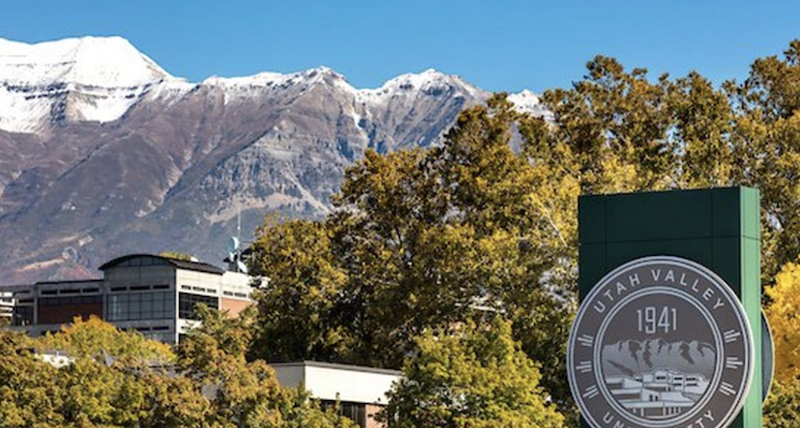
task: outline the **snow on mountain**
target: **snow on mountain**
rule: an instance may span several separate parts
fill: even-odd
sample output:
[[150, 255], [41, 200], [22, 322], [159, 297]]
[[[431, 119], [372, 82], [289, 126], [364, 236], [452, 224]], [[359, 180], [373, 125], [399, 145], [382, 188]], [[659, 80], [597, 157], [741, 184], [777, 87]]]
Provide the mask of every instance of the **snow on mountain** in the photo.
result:
[[346, 87], [352, 88], [346, 81], [344, 77], [340, 74], [327, 67], [322, 66], [316, 68], [303, 71], [285, 74], [272, 72], [262, 72], [254, 75], [241, 77], [225, 77], [213, 76], [204, 80], [202, 84], [222, 87], [228, 89], [265, 88], [278, 88], [302, 84], [317, 83], [328, 79], [345, 82]]
[[60, 82], [81, 85], [114, 88], [140, 86], [172, 77], [148, 57], [142, 54], [125, 39], [120, 37], [85, 37], [33, 44], [29, 44], [0, 39], [0, 74], [5, 82], [12, 84], [36, 86]]
[[458, 76], [445, 74], [433, 69], [428, 69], [420, 73], [410, 73], [401, 75], [387, 81], [380, 88], [359, 90], [359, 100], [368, 103], [382, 103], [407, 93], [431, 95], [435, 96], [450, 90], [462, 91], [466, 95], [476, 98], [484, 98], [488, 93], [466, 82]]
[[0, 39], [0, 129], [15, 132], [35, 132], [43, 130], [49, 124], [57, 124], [66, 120], [106, 122], [116, 120], [156, 83], [175, 79], [148, 57], [141, 53], [126, 40], [119, 37], [85, 37], [33, 44], [23, 43]]
[[[433, 70], [401, 75], [374, 89], [355, 89], [344, 76], [324, 66], [294, 73], [261, 73], [246, 77], [211, 77], [195, 84], [172, 76], [122, 38], [83, 38], [31, 44], [0, 40], [0, 243], [1, 284], [57, 278], [94, 267], [120, 252], [158, 252], [166, 249], [193, 252], [205, 260], [216, 261], [241, 208], [244, 232], [250, 234], [268, 212], [277, 211], [290, 216], [309, 217], [324, 215], [343, 180], [345, 170], [371, 148], [383, 154], [407, 148], [436, 146], [464, 108], [484, 102], [490, 94], [456, 76]], [[537, 99], [533, 93], [522, 93], [517, 104], [536, 112]]]
[[226, 103], [232, 100], [239, 100], [246, 99], [263, 94], [275, 94], [291, 90], [300, 91], [307, 90], [318, 84], [327, 84], [346, 93], [355, 94], [356, 90], [349, 84], [344, 76], [326, 67], [322, 66], [316, 68], [298, 72], [284, 74], [272, 72], [264, 72], [249, 76], [239, 77], [223, 77], [213, 76], [204, 80], [201, 85], [217, 88], [224, 90]]
[[[266, 72], [244, 77], [211, 77], [197, 84], [173, 77], [122, 37], [83, 37], [31, 44], [0, 39], [0, 130], [22, 133], [42, 133], [52, 126], [72, 122], [91, 121], [103, 123], [118, 120], [135, 104], [148, 95], [154, 99], [175, 99], [202, 85], [223, 91], [225, 104], [235, 100], [245, 100], [262, 94], [309, 90], [318, 84], [326, 84], [353, 97], [353, 101], [362, 105], [364, 112], [349, 108], [356, 123], [365, 115], [378, 114], [389, 106], [409, 108], [421, 97], [452, 96], [465, 99], [485, 99], [489, 94], [454, 75], [447, 75], [430, 68], [420, 73], [397, 76], [376, 89], [356, 89], [349, 84], [344, 76], [326, 67], [285, 74]], [[509, 96], [521, 111], [545, 115], [536, 95], [528, 91]]]
[[523, 113], [528, 113], [537, 116], [541, 116], [550, 117], [550, 113], [544, 108], [538, 95], [526, 89], [517, 94], [509, 94], [507, 98], [510, 102], [512, 102], [517, 110]]

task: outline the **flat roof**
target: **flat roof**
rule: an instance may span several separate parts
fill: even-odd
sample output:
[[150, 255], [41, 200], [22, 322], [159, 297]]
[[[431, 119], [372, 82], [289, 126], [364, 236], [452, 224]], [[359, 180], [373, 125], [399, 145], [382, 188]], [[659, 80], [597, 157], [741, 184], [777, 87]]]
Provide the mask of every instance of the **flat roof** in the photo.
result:
[[397, 370], [369, 367], [365, 366], [351, 365], [335, 363], [312, 361], [300, 361], [298, 362], [274, 363], [269, 363], [270, 366], [277, 367], [299, 367], [304, 366], [325, 368], [372, 373], [383, 374], [399, 376], [403, 373], [399, 370]]
[[40, 281], [35, 283], [44, 285], [49, 284], [58, 284], [65, 283], [63, 284], [78, 283], [103, 282], [104, 280], [100, 278], [90, 278], [92, 279], [74, 280], [56, 280]]

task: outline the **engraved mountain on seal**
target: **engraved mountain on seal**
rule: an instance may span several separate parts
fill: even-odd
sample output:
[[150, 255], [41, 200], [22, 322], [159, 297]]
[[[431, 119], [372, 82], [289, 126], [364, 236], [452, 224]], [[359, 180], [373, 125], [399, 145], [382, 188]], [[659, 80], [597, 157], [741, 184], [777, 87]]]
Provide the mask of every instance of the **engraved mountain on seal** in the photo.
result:
[[601, 355], [604, 375], [624, 375], [631, 376], [660, 369], [664, 369], [687, 373], [702, 374], [707, 380], [713, 376], [716, 358], [716, 353], [714, 348], [711, 344], [697, 340], [668, 342], [660, 338], [642, 340], [622, 340], [612, 344], [608, 344], [603, 347]]

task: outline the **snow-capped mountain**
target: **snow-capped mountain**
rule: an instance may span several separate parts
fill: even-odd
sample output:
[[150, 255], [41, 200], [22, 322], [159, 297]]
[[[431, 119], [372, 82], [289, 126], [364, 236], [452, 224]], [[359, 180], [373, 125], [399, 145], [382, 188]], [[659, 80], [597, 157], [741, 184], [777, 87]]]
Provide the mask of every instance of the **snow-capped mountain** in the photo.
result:
[[44, 130], [48, 124], [59, 124], [65, 121], [87, 121], [108, 122], [118, 119], [141, 97], [159, 82], [176, 80], [149, 58], [135, 49], [127, 40], [117, 37], [104, 38], [86, 37], [78, 39], [69, 39], [32, 45], [0, 39], [0, 125], [0, 129], [13, 132], [36, 132]]
[[[190, 252], [213, 263], [217, 262], [236, 213], [241, 207], [245, 229], [252, 231], [267, 211], [279, 210], [289, 215], [318, 216], [327, 212], [331, 195], [337, 191], [345, 169], [369, 147], [381, 152], [437, 144], [463, 108], [484, 101], [490, 94], [456, 76], [432, 70], [399, 76], [374, 89], [355, 89], [341, 74], [324, 67], [287, 74], [266, 72], [244, 77], [211, 77], [195, 84], [172, 76], [124, 39], [89, 37], [31, 44], [0, 40], [0, 243], [0, 270], [6, 273], [0, 283], [63, 276], [81, 276], [112, 256], [127, 252], [173, 250]], [[544, 115], [535, 94], [526, 91], [510, 96], [520, 110]]]
[[518, 93], [508, 95], [508, 100], [512, 102], [518, 111], [544, 117], [550, 117], [551, 113], [543, 106], [538, 95], [526, 89]]

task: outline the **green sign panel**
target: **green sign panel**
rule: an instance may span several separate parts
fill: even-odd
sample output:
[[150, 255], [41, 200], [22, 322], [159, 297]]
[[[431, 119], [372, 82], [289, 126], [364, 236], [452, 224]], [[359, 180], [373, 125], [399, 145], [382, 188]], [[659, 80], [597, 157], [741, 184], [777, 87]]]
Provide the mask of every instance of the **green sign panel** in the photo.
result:
[[753, 428], [761, 426], [762, 377], [762, 325], [760, 307], [760, 252], [758, 191], [739, 187], [719, 189], [585, 196], [579, 201], [580, 273], [579, 283], [581, 306], [572, 329], [568, 351], [569, 384], [586, 423], [592, 427], [724, 428], [728, 426]]

